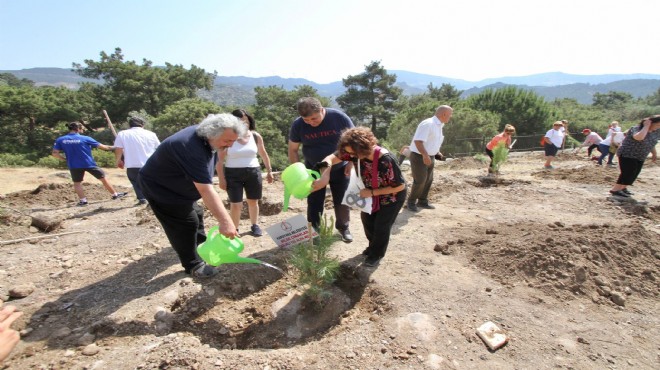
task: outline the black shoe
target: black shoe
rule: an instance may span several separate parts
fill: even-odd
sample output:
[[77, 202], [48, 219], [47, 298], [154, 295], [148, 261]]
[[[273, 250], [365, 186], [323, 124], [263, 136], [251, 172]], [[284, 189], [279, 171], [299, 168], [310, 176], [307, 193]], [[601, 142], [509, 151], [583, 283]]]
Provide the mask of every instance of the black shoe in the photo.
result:
[[407, 206], [408, 210], [412, 212], [417, 212], [419, 211], [418, 207], [414, 204], [408, 203]]
[[632, 195], [635, 193], [630, 192], [627, 188], [625, 188], [621, 190], [623, 193], [630, 195]]
[[147, 205], [148, 203], [149, 202], [145, 199], [139, 199], [137, 205]]
[[364, 263], [365, 266], [370, 267], [377, 267], [382, 259], [382, 257], [367, 257], [367, 258]]
[[436, 207], [428, 203], [419, 203], [418, 202], [417, 207], [427, 209], [435, 209]]
[[88, 201], [84, 200], [86, 201], [80, 200], [78, 204], [77, 205], [77, 206], [82, 207], [86, 206], [88, 205]]
[[350, 243], [353, 241], [353, 237], [348, 228], [344, 230], [339, 230], [342, 240], [343, 241], [346, 243]]
[[117, 195], [112, 195], [112, 199], [115, 200], [125, 197], [128, 193], [126, 192], [121, 192], [119, 193], [115, 194]]
[[256, 224], [255, 224], [251, 226], [251, 232], [253, 236], [258, 237], [262, 236], [263, 234], [263, 233], [260, 227]]
[[610, 194], [621, 197], [626, 198], [630, 197], [630, 195], [621, 190], [614, 191], [610, 190]]
[[203, 262], [199, 264], [189, 273], [194, 277], [199, 278], [209, 278], [214, 276], [218, 274], [218, 272], [219, 272], [217, 268]]

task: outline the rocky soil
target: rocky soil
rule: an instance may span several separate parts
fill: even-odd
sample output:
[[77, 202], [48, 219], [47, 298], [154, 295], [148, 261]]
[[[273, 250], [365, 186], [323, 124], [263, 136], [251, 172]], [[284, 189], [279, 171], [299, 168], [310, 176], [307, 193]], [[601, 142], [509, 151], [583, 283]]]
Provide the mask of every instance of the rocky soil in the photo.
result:
[[[599, 167], [587, 159], [564, 152], [551, 172], [543, 170], [541, 153], [513, 153], [497, 178], [485, 177], [485, 165], [471, 157], [437, 163], [431, 201], [438, 208], [412, 213], [403, 209], [394, 227], [390, 249], [378, 268], [366, 268], [360, 253], [367, 246], [357, 211], [352, 213], [353, 244], [333, 243], [333, 253], [341, 262], [341, 274], [325, 307], [312, 307], [301, 298], [296, 273], [287, 262], [290, 250], [278, 248], [268, 235], [258, 238], [242, 234], [246, 247], [241, 255], [256, 258], [283, 269], [284, 273], [256, 264], [221, 265], [221, 273], [210, 280], [195, 280], [185, 275], [149, 207], [137, 206], [133, 196], [112, 202], [98, 181], [90, 177], [84, 185], [91, 205], [79, 209], [67, 172], [32, 169], [0, 169], [5, 184], [0, 186], [0, 275], [0, 298], [25, 313], [14, 326], [21, 331], [22, 341], [0, 368], [7, 369], [590, 369], [656, 369], [660, 367], [660, 268], [660, 166], [649, 161], [632, 190], [635, 200], [614, 199], [606, 192], [619, 174], [616, 168]], [[292, 199], [289, 212], [281, 213], [283, 193], [281, 181], [266, 186], [261, 206], [261, 227], [276, 224], [305, 210], [305, 202]], [[490, 351], [474, 330], [490, 320], [507, 335], [508, 344]], [[110, 179], [120, 189], [131, 190], [123, 172], [110, 169]], [[240, 230], [249, 230], [249, 220], [243, 219]], [[207, 214], [207, 228], [215, 224]]]

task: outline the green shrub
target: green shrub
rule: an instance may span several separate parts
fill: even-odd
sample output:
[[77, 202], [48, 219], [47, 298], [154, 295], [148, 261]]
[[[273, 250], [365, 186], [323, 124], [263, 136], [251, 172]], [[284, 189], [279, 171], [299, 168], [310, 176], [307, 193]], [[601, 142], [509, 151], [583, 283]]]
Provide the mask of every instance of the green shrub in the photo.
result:
[[36, 164], [37, 166], [41, 167], [57, 169], [66, 169], [67, 167], [66, 161], [59, 160], [59, 159], [52, 156], [46, 156], [48, 157], [43, 157], [38, 160]]
[[0, 167], [28, 167], [32, 166], [36, 163], [26, 158], [25, 154], [18, 154], [4, 153], [0, 155]]
[[482, 153], [478, 153], [473, 156], [473, 158], [476, 160], [482, 163], [488, 163], [490, 160], [490, 158], [484, 154]]
[[106, 168], [112, 168], [116, 167], [116, 161], [115, 157], [114, 152], [110, 152], [97, 149], [92, 152], [94, 158], [98, 166]]

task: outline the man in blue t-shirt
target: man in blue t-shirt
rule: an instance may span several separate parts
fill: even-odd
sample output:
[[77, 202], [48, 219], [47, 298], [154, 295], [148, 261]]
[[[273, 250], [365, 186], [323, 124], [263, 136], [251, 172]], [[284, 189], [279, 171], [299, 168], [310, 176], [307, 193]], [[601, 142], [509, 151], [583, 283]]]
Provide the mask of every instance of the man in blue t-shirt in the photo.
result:
[[213, 187], [213, 178], [216, 161], [216, 151], [220, 149], [230, 147], [237, 138], [246, 134], [246, 125], [232, 114], [211, 114], [198, 125], [186, 127], [163, 141], [139, 171], [138, 182], [154, 214], [160, 222], [171, 245], [176, 252], [186, 273], [196, 277], [210, 277], [217, 274], [219, 270], [203, 262], [196, 251], [197, 246], [206, 240], [203, 218], [204, 214], [203, 208], [196, 202], [201, 198], [206, 206], [219, 224], [219, 232], [232, 240], [237, 234], [237, 230], [219, 195]]
[[88, 202], [83, 190], [82, 183], [85, 172], [88, 172], [101, 181], [107, 191], [112, 195], [112, 199], [114, 200], [124, 197], [127, 193], [117, 193], [108, 181], [104, 172], [96, 163], [91, 153], [92, 148], [96, 148], [107, 151], [113, 151], [114, 147], [102, 144], [90, 137], [79, 134], [83, 131], [83, 125], [78, 122], [72, 122], [67, 125], [69, 130], [68, 134], [57, 138], [53, 146], [52, 155], [58, 159], [66, 161], [73, 181], [75, 191], [79, 198], [78, 206], [86, 206]]
[[[299, 149], [301, 144], [306, 168], [313, 168], [327, 156], [336, 152], [339, 139], [344, 130], [355, 127], [350, 118], [344, 113], [336, 109], [324, 108], [318, 99], [311, 97], [298, 99], [297, 108], [300, 117], [293, 121], [289, 134], [288, 153], [289, 163], [295, 163], [299, 161]], [[350, 210], [348, 206], [341, 204], [349, 182], [349, 176], [352, 166], [344, 161], [332, 166], [329, 183], [333, 199], [336, 220], [335, 226], [340, 233], [344, 242], [348, 243], [352, 242], [353, 238], [349, 230]], [[326, 188], [325, 187], [310, 194], [307, 200], [307, 220], [317, 229], [320, 224], [320, 218], [324, 208]]]

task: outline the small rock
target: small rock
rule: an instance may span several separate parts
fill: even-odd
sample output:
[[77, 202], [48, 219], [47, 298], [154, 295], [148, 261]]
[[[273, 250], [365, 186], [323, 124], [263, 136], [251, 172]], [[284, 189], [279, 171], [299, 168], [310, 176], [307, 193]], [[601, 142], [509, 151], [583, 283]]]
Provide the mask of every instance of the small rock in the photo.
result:
[[581, 266], [575, 269], [575, 279], [577, 283], [581, 283], [580, 284], [585, 282], [587, 278], [587, 271], [585, 267], [583, 266]]
[[9, 297], [12, 298], [24, 298], [28, 296], [32, 293], [34, 292], [35, 288], [34, 284], [29, 283], [31, 284], [26, 284], [13, 287], [13, 288], [9, 289]]
[[578, 343], [587, 344], [587, 345], [591, 343], [585, 339], [581, 337], [578, 337], [577, 340]]
[[95, 339], [95, 335], [91, 333], [86, 333], [80, 337], [77, 341], [78, 345], [82, 346], [86, 346], [91, 344], [94, 343]]
[[72, 331], [67, 327], [62, 327], [60, 328], [55, 330], [51, 333], [50, 337], [53, 338], [62, 338], [70, 335]]
[[605, 279], [602, 277], [598, 276], [594, 278], [594, 283], [599, 286], [610, 286], [610, 283]]
[[612, 291], [610, 297], [610, 298], [612, 301], [613, 302], [619, 306], [625, 306], [626, 299], [624, 295], [624, 294], [621, 293], [616, 291]]
[[450, 253], [448, 244], [444, 245], [436, 244], [434, 247], [434, 251], [439, 252], [444, 255], [449, 255]]
[[87, 345], [82, 351], [82, 354], [88, 356], [92, 356], [97, 354], [100, 350], [100, 348], [95, 344], [89, 344], [91, 345]]
[[158, 307], [157, 310], [156, 314], [154, 315], [154, 319], [161, 322], [168, 323], [172, 323], [174, 319], [174, 314], [168, 310], [162, 307]]

